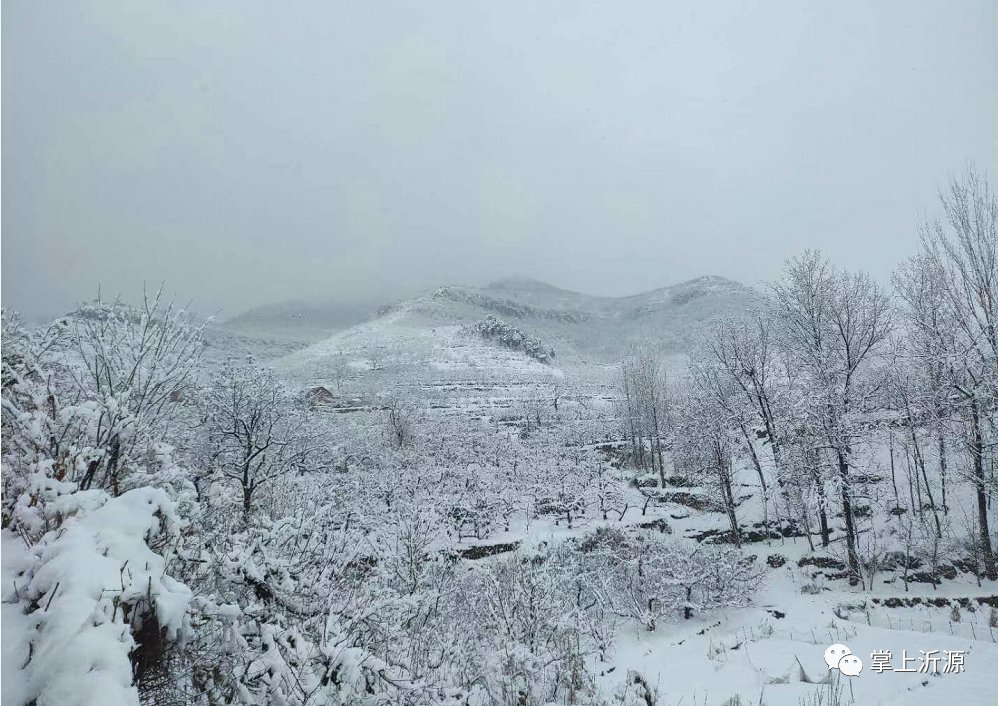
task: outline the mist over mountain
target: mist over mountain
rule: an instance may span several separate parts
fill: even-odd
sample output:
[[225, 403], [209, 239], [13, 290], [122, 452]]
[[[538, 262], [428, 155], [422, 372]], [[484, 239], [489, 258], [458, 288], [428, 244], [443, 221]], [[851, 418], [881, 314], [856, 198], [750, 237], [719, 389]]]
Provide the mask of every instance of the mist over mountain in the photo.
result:
[[353, 326], [371, 317], [377, 309], [377, 305], [372, 303], [313, 300], [292, 300], [264, 305], [247, 310], [219, 323], [223, 327], [250, 333], [273, 333], [309, 337]]
[[666, 354], [683, 352], [690, 346], [698, 329], [711, 320], [744, 312], [759, 299], [755, 289], [719, 276], [707, 276], [637, 294], [620, 297], [597, 296], [563, 289], [535, 279], [517, 276], [501, 279], [479, 287], [459, 285], [440, 286], [413, 298], [382, 305], [311, 301], [291, 301], [254, 308], [220, 324], [221, 329], [252, 337], [270, 337], [282, 340], [317, 341], [369, 321], [376, 329], [414, 329], [469, 325], [491, 316], [512, 323], [549, 343], [564, 356], [612, 361], [622, 356], [630, 346], [650, 344], [652, 348]]

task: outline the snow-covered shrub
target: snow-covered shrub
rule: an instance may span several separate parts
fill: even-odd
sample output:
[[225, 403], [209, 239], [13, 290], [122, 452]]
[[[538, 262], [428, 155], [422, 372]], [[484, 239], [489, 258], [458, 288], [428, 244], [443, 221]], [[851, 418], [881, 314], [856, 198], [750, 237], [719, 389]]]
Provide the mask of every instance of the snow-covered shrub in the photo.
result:
[[654, 706], [658, 701], [658, 690], [650, 687], [646, 679], [638, 672], [629, 669], [625, 682], [614, 695], [614, 702], [624, 706]]
[[5, 316], [3, 370], [3, 507], [5, 552], [13, 541], [26, 546], [17, 578], [4, 585], [5, 600], [22, 607], [24, 619], [12, 629], [23, 654], [17, 665], [23, 674], [8, 677], [23, 685], [16, 699], [45, 703], [136, 703], [152, 681], [161, 697], [172, 693], [176, 677], [169, 664], [180, 654], [190, 590], [170, 574], [181, 544], [181, 531], [196, 508], [194, 488], [186, 471], [175, 463], [169, 439], [181, 429], [176, 423], [199, 350], [200, 329], [157, 297], [146, 298], [141, 309], [97, 302], [43, 330], [30, 330]]
[[542, 363], [549, 363], [555, 356], [554, 350], [544, 345], [540, 339], [525, 333], [516, 327], [491, 315], [469, 327], [470, 331], [484, 339], [515, 351], [521, 352]]
[[45, 502], [76, 489], [75, 479], [103, 455], [102, 450], [94, 446], [88, 433], [93, 425], [95, 409], [92, 405], [63, 403], [63, 396], [80, 397], [80, 393], [72, 389], [57, 351], [66, 343], [65, 325], [56, 324], [43, 331], [32, 331], [22, 326], [17, 318], [5, 313], [3, 323], [3, 376], [2, 401], [3, 473], [3, 502], [4, 524], [14, 522], [16, 529], [34, 541], [50, 528], [44, 513]]
[[400, 593], [413, 595], [424, 586], [432, 566], [437, 560], [438, 548], [434, 546], [442, 531], [441, 523], [432, 508], [415, 506], [397, 509], [391, 523], [381, 531], [378, 544], [378, 558], [379, 568], [387, 579]]
[[290, 481], [300, 500], [294, 511], [273, 521], [261, 513], [251, 522], [207, 522], [198, 553], [189, 557], [189, 583], [198, 592], [191, 611], [192, 637], [187, 648], [195, 694], [211, 703], [262, 705], [428, 703], [439, 690], [434, 680], [417, 678], [432, 665], [440, 668], [438, 629], [433, 613], [449, 563], [443, 555], [428, 555], [428, 544], [437, 530], [431, 514], [395, 531], [370, 532], [367, 522], [341, 503], [324, 500], [339, 497], [309, 475]]
[[97, 301], [41, 331], [29, 331], [12, 320], [4, 322], [6, 344], [13, 350], [3, 358], [3, 432], [8, 479], [4, 481], [8, 501], [25, 491], [35, 473], [77, 484], [81, 490], [101, 486], [116, 494], [150, 480], [141, 473], [155, 457], [157, 445], [169, 441], [198, 363], [202, 329], [158, 295], [146, 296], [140, 309]]
[[385, 411], [385, 436], [390, 448], [398, 452], [411, 447], [416, 443], [419, 412], [418, 407], [414, 400], [407, 396], [399, 393], [394, 393], [386, 398], [382, 404]]
[[113, 498], [101, 489], [66, 493], [42, 502], [45, 514], [58, 523], [25, 553], [13, 584], [5, 587], [4, 603], [17, 603], [25, 617], [13, 629], [20, 669], [4, 676], [22, 686], [13, 703], [43, 706], [87, 706], [98, 703], [114, 706], [139, 705], [138, 683], [156, 669], [163, 656], [185, 633], [187, 607], [192, 597], [190, 589], [167, 573], [168, 559], [177, 551], [183, 522], [176, 513], [175, 505], [162, 490], [142, 487]]
[[592, 676], [585, 670], [584, 659], [593, 652], [592, 644], [579, 632], [572, 585], [560, 567], [542, 557], [528, 557], [515, 555], [476, 567], [461, 590], [465, 614], [474, 629], [474, 656], [471, 666], [485, 685], [491, 704], [542, 704], [554, 702], [583, 703], [593, 694]]
[[684, 618], [721, 607], [746, 604], [764, 572], [747, 556], [733, 548], [702, 544], [692, 545], [674, 540], [659, 532], [642, 530], [627, 531], [602, 528], [569, 544], [558, 555], [559, 561], [571, 563], [581, 589], [592, 595], [592, 599], [621, 617], [635, 619], [648, 630], [654, 630], [662, 617]]

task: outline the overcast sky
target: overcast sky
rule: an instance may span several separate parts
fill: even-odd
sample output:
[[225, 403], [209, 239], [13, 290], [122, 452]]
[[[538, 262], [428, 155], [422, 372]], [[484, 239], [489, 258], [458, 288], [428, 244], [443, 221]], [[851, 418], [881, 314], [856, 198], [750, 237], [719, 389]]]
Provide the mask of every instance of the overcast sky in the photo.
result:
[[522, 274], [594, 294], [629, 294], [709, 273], [752, 283], [777, 276], [784, 259], [806, 247], [819, 247], [843, 266], [864, 268], [885, 281], [897, 260], [914, 252], [918, 215], [933, 210], [936, 187], [969, 160], [998, 179], [998, 11], [993, 0], [834, 2], [548, 2], [499, 0], [310, 2], [98, 1], [64, 3], [6, 0], [2, 4], [2, 303], [34, 315], [54, 313], [96, 293], [135, 295], [144, 281], [161, 282], [203, 310], [231, 314], [261, 303], [306, 296], [390, 299], [418, 288]]

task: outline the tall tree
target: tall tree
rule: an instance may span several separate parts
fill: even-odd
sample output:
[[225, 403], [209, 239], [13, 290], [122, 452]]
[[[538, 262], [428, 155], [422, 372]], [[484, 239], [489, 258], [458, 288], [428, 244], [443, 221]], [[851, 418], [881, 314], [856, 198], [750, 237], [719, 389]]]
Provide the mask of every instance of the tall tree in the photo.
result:
[[209, 468], [216, 470], [225, 478], [237, 482], [241, 491], [243, 512], [248, 517], [252, 510], [257, 490], [291, 473], [313, 471], [326, 467], [322, 434], [311, 425], [303, 402], [296, 399], [271, 370], [250, 365], [240, 365], [231, 360], [226, 361], [201, 394], [202, 420]]
[[717, 370], [717, 374], [731, 380], [741, 401], [731, 400], [733, 418], [737, 421], [741, 434], [759, 478], [763, 495], [767, 496], [767, 485], [762, 459], [756, 449], [756, 438], [761, 438], [770, 450], [777, 483], [785, 506], [789, 511], [790, 504], [785, 486], [787, 471], [784, 456], [784, 449], [790, 411], [788, 396], [792, 389], [792, 380], [781, 374], [785, 370], [772, 316], [768, 310], [759, 310], [744, 318], [724, 321], [710, 329], [705, 336], [701, 352], [697, 357], [702, 363]]
[[846, 548], [851, 584], [860, 580], [860, 570], [853, 513], [850, 474], [854, 444], [862, 427], [861, 414], [880, 385], [870, 373], [891, 330], [891, 309], [886, 295], [867, 274], [838, 271], [817, 252], [807, 252], [788, 263], [783, 280], [773, 286], [774, 303], [779, 313], [790, 352], [809, 376], [810, 403], [817, 413], [824, 439], [836, 462], [846, 534]]
[[[918, 321], [927, 327], [933, 315], [938, 315], [943, 323], [937, 329], [943, 333], [936, 352], [948, 384], [959, 406], [966, 428], [965, 441], [971, 460], [971, 478], [976, 494], [978, 541], [986, 575], [998, 576], [991, 539], [988, 512], [988, 480], [985, 473], [986, 435], [993, 424], [998, 377], [998, 201], [987, 180], [970, 166], [962, 176], [954, 177], [940, 195], [943, 217], [927, 220], [922, 227], [922, 255], [901, 273], [902, 293]], [[917, 286], [925, 282], [931, 283], [935, 299], [932, 306], [918, 297]]]
[[624, 394], [626, 423], [631, 437], [632, 455], [636, 454], [634, 463], [644, 469], [646, 456], [645, 439], [648, 443], [647, 456], [652, 471], [659, 473], [661, 485], [665, 486], [665, 478], [662, 439], [668, 419], [668, 406], [665, 391], [665, 375], [660, 361], [648, 351], [637, 353], [625, 359], [621, 365], [622, 390]]

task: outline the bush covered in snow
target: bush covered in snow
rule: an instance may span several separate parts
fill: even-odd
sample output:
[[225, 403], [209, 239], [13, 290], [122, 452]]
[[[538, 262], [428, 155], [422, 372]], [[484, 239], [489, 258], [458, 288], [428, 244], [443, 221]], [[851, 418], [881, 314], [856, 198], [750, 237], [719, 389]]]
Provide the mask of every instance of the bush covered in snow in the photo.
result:
[[702, 544], [686, 544], [655, 530], [624, 530], [601, 528], [566, 544], [556, 558], [573, 566], [571, 573], [577, 577], [579, 590], [590, 594], [592, 602], [602, 604], [606, 610], [620, 617], [634, 619], [648, 630], [655, 630], [661, 620], [687, 619], [714, 609], [748, 604], [764, 573], [751, 556], [747, 556], [733, 548]]
[[549, 363], [555, 356], [554, 350], [544, 345], [540, 339], [526, 334], [516, 327], [490, 315], [485, 319], [474, 324], [470, 327], [470, 331], [486, 340], [515, 351], [521, 352], [542, 363]]
[[15, 646], [22, 666], [17, 672], [5, 671], [5, 679], [21, 686], [17, 702], [84, 706], [100, 703], [111, 706], [139, 704], [137, 681], [142, 679], [184, 634], [192, 590], [166, 572], [169, 559], [180, 548], [182, 521], [176, 513], [176, 506], [162, 490], [142, 487], [112, 498], [102, 490], [66, 492], [39, 506], [54, 524], [24, 555], [11, 586], [5, 586], [4, 603], [16, 605], [25, 620]]

